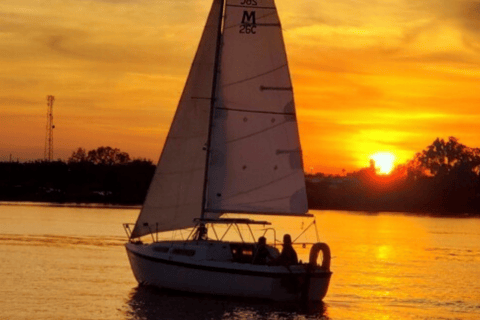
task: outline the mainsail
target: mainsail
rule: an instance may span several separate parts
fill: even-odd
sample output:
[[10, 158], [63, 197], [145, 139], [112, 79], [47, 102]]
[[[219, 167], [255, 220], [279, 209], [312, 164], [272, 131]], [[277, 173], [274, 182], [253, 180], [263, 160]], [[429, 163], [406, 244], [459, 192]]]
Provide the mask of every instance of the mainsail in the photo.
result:
[[158, 231], [174, 230], [194, 226], [193, 219], [200, 217], [202, 210], [206, 160], [206, 151], [205, 146], [208, 139], [209, 126], [215, 58], [219, 25], [222, 14], [222, 0], [215, 0], [213, 4], [192, 65], [158, 164], [142, 209], [132, 233], [133, 238]]
[[[280, 23], [273, 0], [218, 0], [214, 0], [205, 28], [160, 159], [143, 207], [132, 233], [132, 238], [155, 232], [186, 228], [194, 225], [193, 220], [201, 217], [203, 212], [212, 213], [253, 213], [303, 215], [308, 211], [301, 150], [296, 119], [292, 87]], [[218, 42], [223, 12], [223, 1], [225, 8], [221, 43]], [[217, 64], [216, 54], [218, 47], [220, 60]]]
[[308, 211], [301, 151], [294, 106], [293, 93], [281, 27], [276, 8], [273, 0], [226, 0], [219, 82], [213, 122], [212, 149], [208, 180], [208, 194], [207, 211], [216, 212], [273, 213], [302, 214]]

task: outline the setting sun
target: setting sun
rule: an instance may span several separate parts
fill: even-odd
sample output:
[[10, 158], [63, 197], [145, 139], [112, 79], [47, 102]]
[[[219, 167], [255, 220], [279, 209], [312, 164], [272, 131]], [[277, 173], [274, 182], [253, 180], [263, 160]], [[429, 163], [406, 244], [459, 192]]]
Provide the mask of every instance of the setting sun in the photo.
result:
[[375, 161], [375, 167], [379, 169], [379, 173], [384, 174], [389, 174], [392, 170], [394, 167], [395, 156], [392, 153], [388, 152], [378, 152], [374, 154], [370, 157]]

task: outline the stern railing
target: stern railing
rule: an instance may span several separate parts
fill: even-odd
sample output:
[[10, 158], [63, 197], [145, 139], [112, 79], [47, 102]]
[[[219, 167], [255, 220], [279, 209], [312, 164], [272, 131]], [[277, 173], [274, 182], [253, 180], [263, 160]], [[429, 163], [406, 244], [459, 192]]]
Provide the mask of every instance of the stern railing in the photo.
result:
[[134, 226], [134, 224], [132, 223], [124, 223], [123, 226], [129, 241], [132, 242], [132, 237], [131, 239], [132, 233], [132, 228], [131, 230], [130, 226]]

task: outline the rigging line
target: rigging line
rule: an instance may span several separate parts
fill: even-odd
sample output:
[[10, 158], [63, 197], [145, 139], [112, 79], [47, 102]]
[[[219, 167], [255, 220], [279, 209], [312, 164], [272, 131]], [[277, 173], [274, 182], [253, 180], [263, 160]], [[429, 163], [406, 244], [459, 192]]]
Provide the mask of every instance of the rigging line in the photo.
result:
[[275, 7], [270, 7], [254, 6], [246, 6], [238, 5], [226, 4], [227, 7], [239, 7], [243, 8], [260, 9], [273, 9], [273, 10], [277, 8]]
[[260, 87], [260, 91], [270, 90], [271, 91], [293, 91], [293, 87], [269, 87], [261, 85]]
[[[281, 26], [280, 22], [278, 22], [274, 24], [273, 23], [267, 24], [268, 23], [262, 24], [260, 23], [252, 24], [253, 25], [259, 26], [257, 25], [264, 26]], [[272, 12], [274, 13], [265, 14], [261, 16], [260, 16], [256, 19], [260, 20], [269, 16], [275, 15], [276, 12]], [[228, 26], [224, 27], [224, 29], [228, 29], [240, 26], [241, 25], [243, 25], [243, 23], [237, 23], [239, 24], [235, 24]]]
[[250, 134], [245, 136], [244, 136], [234, 139], [226, 141], [224, 142], [227, 144], [243, 140], [257, 135], [268, 131], [274, 129], [287, 123], [289, 122], [287, 121], [285, 121], [264, 129]]
[[262, 114], [284, 115], [295, 115], [295, 113], [291, 112], [280, 112], [262, 111], [241, 109], [237, 109], [221, 107], [217, 107], [214, 109], [219, 110], [223, 110], [239, 112], [253, 113]]
[[276, 26], [280, 27], [282, 25], [279, 23], [257, 23], [252, 25], [259, 26]]
[[291, 198], [291, 195], [287, 195], [287, 196], [272, 198], [267, 199], [263, 200], [247, 202], [243, 202], [243, 204], [250, 205], [256, 204], [260, 204], [268, 202], [275, 201], [283, 200]]
[[268, 74], [272, 73], [281, 69], [285, 67], [288, 67], [288, 64], [286, 63], [278, 67], [263, 73], [256, 75], [252, 77], [241, 80], [227, 84], [223, 85], [223, 87], [226, 87], [244, 82], [257, 78], [261, 77]]
[[[297, 170], [295, 170], [291, 172], [291, 173], [281, 177], [273, 180], [268, 183], [259, 186], [242, 192], [236, 193], [235, 195], [225, 198], [224, 199], [223, 195], [221, 200], [227, 199], [225, 200], [230, 200], [235, 198], [235, 197], [244, 195], [254, 191], [256, 191], [273, 184], [286, 179], [290, 177], [298, 174]], [[276, 199], [283, 199], [287, 198], [287, 196], [279, 198], [271, 199], [270, 199], [254, 202], [249, 202], [249, 204], [256, 203], [271, 201], [272, 201]], [[303, 170], [299, 169], [301, 170], [303, 175]]]
[[192, 96], [191, 99], [198, 99], [209, 100], [213, 99], [210, 97], [200, 97]]

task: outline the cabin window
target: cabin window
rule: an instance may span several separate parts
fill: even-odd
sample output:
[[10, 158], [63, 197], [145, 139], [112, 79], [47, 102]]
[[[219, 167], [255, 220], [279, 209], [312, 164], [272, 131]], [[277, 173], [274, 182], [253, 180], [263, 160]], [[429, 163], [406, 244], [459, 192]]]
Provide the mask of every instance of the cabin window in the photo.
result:
[[234, 262], [247, 263], [251, 263], [253, 258], [253, 249], [254, 249], [253, 245], [243, 244], [232, 244], [231, 247]]
[[169, 251], [169, 248], [167, 247], [154, 247], [153, 250], [157, 252], [160, 252], [165, 253]]
[[242, 251], [242, 255], [247, 256], [251, 256], [253, 255], [253, 251], [250, 249], [243, 249]]
[[190, 256], [194, 256], [196, 252], [195, 250], [187, 249], [173, 249], [172, 253], [178, 255]]

